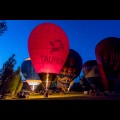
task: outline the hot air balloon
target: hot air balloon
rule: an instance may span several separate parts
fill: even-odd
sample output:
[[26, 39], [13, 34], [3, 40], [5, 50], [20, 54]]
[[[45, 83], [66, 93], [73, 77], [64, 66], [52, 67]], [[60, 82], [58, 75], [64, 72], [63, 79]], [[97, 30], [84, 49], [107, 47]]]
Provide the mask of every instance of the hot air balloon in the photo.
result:
[[56, 76], [57, 75], [64, 64], [66, 60], [67, 56], [69, 52], [69, 43], [68, 38], [66, 34], [63, 29], [58, 26], [58, 25], [51, 23], [42, 23], [35, 27], [30, 34], [28, 40], [28, 49], [31, 60], [34, 67], [34, 68], [38, 74], [42, 81], [45, 81], [46, 87], [46, 91], [48, 91], [51, 81], [53, 81]]
[[87, 61], [83, 64], [82, 69], [82, 71], [86, 79], [90, 85], [90, 89], [93, 90], [90, 92], [98, 93], [99, 89], [100, 91], [102, 87], [102, 85], [99, 72], [97, 62], [96, 60], [91, 60]]
[[72, 49], [69, 49], [69, 53], [65, 63], [61, 70], [57, 76], [56, 78], [57, 80], [57, 87], [58, 89], [62, 89], [62, 92], [69, 91], [71, 86], [73, 85], [74, 81], [75, 78], [78, 77], [81, 71], [82, 67], [82, 59], [79, 53]]
[[115, 84], [120, 81], [120, 38], [114, 37], [108, 37], [102, 40], [96, 45], [95, 50], [96, 57], [99, 69], [100, 74], [102, 79], [102, 83], [103, 81], [105, 91], [114, 91], [115, 89]]
[[26, 81], [30, 86], [32, 90], [33, 92], [37, 86], [38, 85], [42, 82], [39, 77], [35, 70], [34, 70], [33, 66], [31, 62], [31, 59], [30, 58], [26, 58], [28, 59], [24, 59], [26, 60], [22, 62], [21, 67], [21, 71], [23, 75], [26, 80]]

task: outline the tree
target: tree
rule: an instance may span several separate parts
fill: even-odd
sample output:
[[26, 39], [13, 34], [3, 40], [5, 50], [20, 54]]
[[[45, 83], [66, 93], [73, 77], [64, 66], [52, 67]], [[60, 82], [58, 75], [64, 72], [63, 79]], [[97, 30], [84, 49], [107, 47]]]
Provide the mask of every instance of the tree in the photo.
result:
[[4, 20], [0, 20], [0, 37], [6, 30], [7, 32], [8, 27], [7, 26], [7, 22]]
[[13, 76], [11, 80], [10, 78], [7, 82], [8, 83], [7, 87], [8, 85], [7, 89], [7, 93], [10, 93], [12, 97], [15, 95], [18, 84], [21, 79], [20, 72], [20, 70], [21, 72], [20, 67], [18, 67], [17, 71], [15, 71]]
[[21, 78], [21, 76], [18, 82], [18, 84], [16, 88], [15, 94], [17, 95], [21, 90], [23, 86], [23, 82]]
[[2, 100], [5, 96], [5, 94], [6, 94], [8, 89], [7, 89], [10, 83], [9, 84], [8, 80], [12, 80], [12, 79], [14, 75], [14, 66], [16, 63], [16, 61], [14, 57], [15, 57], [15, 54], [14, 54], [5, 62], [7, 63], [4, 63], [1, 71], [0, 78], [1, 76], [1, 81], [2, 83], [1, 84], [0, 91], [2, 95], [1, 99], [2, 97]]

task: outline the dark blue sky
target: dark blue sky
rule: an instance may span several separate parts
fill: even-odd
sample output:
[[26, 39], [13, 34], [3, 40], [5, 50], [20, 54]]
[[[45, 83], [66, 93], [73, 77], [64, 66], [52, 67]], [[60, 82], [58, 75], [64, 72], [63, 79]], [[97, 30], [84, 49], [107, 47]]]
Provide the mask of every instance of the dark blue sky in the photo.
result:
[[[16, 70], [18, 66], [21, 66], [21, 64], [25, 59], [29, 57], [28, 48], [27, 49], [28, 43], [28, 38], [30, 33], [33, 29], [33, 28], [42, 23], [46, 22], [50, 22], [56, 24], [62, 28], [66, 33], [69, 39], [70, 47], [70, 48], [75, 50], [79, 53], [83, 60], [83, 63], [89, 60], [96, 59], [95, 56], [95, 47], [98, 42], [107, 37], [120, 37], [120, 20], [6, 20], [8, 28], [8, 32], [7, 30], [1, 37], [0, 35], [0, 68], [2, 67], [3, 63], [5, 63], [12, 54], [13, 54], [17, 55], [15, 57], [17, 61], [17, 65], [16, 63], [15, 68]], [[76, 82], [78, 80], [77, 78]]]

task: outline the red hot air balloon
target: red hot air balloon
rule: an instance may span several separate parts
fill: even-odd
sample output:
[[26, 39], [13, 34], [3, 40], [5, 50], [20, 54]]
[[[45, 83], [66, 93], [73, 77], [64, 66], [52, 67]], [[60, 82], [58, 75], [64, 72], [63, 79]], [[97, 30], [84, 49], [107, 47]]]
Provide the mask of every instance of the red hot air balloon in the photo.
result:
[[110, 37], [106, 38], [102, 40], [96, 45], [95, 52], [98, 65], [100, 74], [104, 85], [105, 90], [114, 90], [113, 88], [115, 87], [115, 83], [120, 80], [120, 38], [113, 37]]
[[[68, 38], [66, 34], [63, 29], [62, 29], [58, 26], [56, 24], [50, 23], [43, 23], [34, 28], [30, 34], [28, 41], [28, 49], [31, 60], [34, 67], [34, 68], [38, 74], [42, 81], [46, 80], [48, 77], [49, 81], [52, 81], [56, 76], [57, 75], [64, 64], [66, 60], [67, 56], [69, 52], [69, 43]], [[48, 86], [46, 87], [49, 87], [49, 85], [47, 84]]]

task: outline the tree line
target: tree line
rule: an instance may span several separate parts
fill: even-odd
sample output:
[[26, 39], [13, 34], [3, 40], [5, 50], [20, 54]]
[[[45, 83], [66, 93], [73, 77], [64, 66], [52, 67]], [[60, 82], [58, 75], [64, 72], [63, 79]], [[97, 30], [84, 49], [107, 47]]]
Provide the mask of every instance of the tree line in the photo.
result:
[[[13, 54], [3, 65], [2, 69], [1, 67], [0, 76], [0, 95], [1, 95], [0, 99], [5, 99], [7, 94], [10, 94], [11, 97], [13, 97], [17, 95], [21, 90], [23, 85], [22, 79], [20, 74], [21, 70], [19, 66], [18, 68], [15, 72], [14, 67], [16, 63], [15, 54]], [[8, 30], [7, 23], [5, 20], [0, 20], [0, 36], [2, 36], [4, 32]]]
[[17, 95], [21, 90], [23, 85], [22, 78], [20, 74], [21, 70], [19, 66], [16, 71], [15, 69], [14, 71], [14, 67], [16, 63], [16, 61], [14, 57], [15, 57], [15, 54], [14, 54], [4, 63], [0, 73], [0, 80], [1, 82], [0, 87], [0, 91], [1, 99], [6, 99], [8, 93], [9, 94], [10, 94], [11, 97], [13, 97]]

